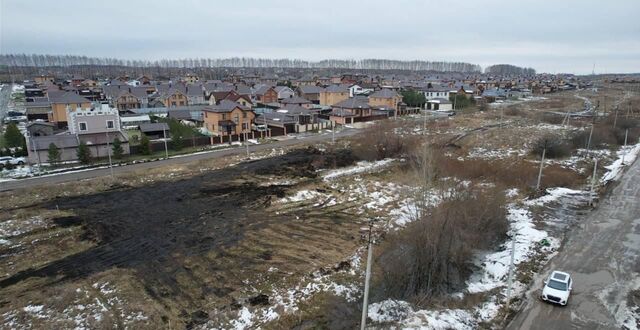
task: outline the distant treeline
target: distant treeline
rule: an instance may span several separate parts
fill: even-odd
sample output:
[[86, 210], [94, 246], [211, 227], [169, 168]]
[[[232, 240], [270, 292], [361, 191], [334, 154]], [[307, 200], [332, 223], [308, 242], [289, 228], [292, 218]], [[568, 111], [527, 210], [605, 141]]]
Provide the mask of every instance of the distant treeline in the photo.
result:
[[91, 66], [121, 66], [141, 68], [215, 68], [219, 67], [232, 68], [300, 68], [321, 69], [326, 68], [349, 69], [380, 70], [399, 70], [472, 73], [481, 72], [481, 66], [474, 64], [461, 62], [431, 61], [406, 61], [379, 59], [345, 60], [332, 59], [315, 62], [295, 59], [230, 58], [222, 59], [198, 58], [147, 60], [128, 60], [113, 58], [104, 58], [70, 55], [15, 54], [0, 54], [0, 65], [5, 65], [11, 67], [37, 67], [41, 68], [48, 67]]
[[531, 68], [525, 68], [512, 65], [508, 64], [498, 64], [490, 66], [485, 69], [485, 73], [488, 73], [498, 75], [523, 75], [532, 76], [536, 74], [535, 69]]

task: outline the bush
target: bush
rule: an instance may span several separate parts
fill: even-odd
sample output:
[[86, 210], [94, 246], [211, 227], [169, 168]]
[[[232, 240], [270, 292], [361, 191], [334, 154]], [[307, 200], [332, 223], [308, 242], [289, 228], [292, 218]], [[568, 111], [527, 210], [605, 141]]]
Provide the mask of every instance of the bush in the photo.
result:
[[61, 160], [61, 153], [59, 149], [54, 143], [50, 143], [48, 147], [48, 162], [53, 166], [57, 165]]
[[419, 141], [415, 136], [408, 135], [403, 135], [401, 123], [389, 120], [379, 121], [373, 126], [367, 128], [365, 132], [352, 140], [352, 149], [355, 156], [359, 159], [371, 161], [375, 160], [379, 160], [391, 157], [399, 157], [410, 154], [415, 148]]
[[121, 159], [124, 153], [124, 151], [120, 141], [119, 138], [116, 137], [113, 141], [112, 147], [113, 155], [115, 159]]
[[77, 151], [77, 157], [79, 161], [83, 164], [90, 164], [92, 160], [92, 157], [90, 149], [84, 141], [81, 141], [79, 145]]
[[536, 141], [533, 146], [532, 153], [540, 157], [545, 149], [545, 157], [550, 158], [560, 158], [565, 157], [570, 155], [571, 151], [570, 146], [566, 143], [562, 137], [555, 135], [546, 135]]
[[15, 123], [12, 122], [7, 125], [4, 135], [5, 143], [7, 147], [12, 148], [22, 147], [25, 143], [25, 139]]
[[140, 150], [143, 155], [149, 155], [151, 154], [151, 150], [150, 139], [144, 134], [140, 135], [142, 136], [140, 142]]
[[421, 218], [411, 223], [401, 230], [389, 234], [381, 245], [375, 262], [374, 295], [382, 300], [388, 298], [407, 300], [419, 305], [427, 302], [433, 298], [461, 290], [471, 272], [473, 251], [493, 248], [504, 240], [508, 227], [506, 215], [504, 192], [499, 188], [488, 191], [473, 190], [462, 193], [454, 198], [444, 202]]

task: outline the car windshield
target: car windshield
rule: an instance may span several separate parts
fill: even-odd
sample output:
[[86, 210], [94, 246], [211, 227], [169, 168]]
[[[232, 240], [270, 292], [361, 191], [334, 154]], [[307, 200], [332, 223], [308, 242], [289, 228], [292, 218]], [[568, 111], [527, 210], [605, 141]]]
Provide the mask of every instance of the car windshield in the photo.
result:
[[549, 286], [549, 287], [557, 290], [566, 291], [567, 287], [567, 284], [565, 283], [554, 280], [549, 280], [548, 284], [546, 285]]

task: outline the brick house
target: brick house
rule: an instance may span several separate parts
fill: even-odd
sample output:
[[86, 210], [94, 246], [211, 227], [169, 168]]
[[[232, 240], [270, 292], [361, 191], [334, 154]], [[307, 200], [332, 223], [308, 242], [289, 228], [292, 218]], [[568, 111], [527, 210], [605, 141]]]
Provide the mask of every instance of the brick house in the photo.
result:
[[339, 85], [332, 85], [322, 90], [319, 94], [319, 105], [328, 105], [330, 106], [336, 104], [349, 98], [349, 91], [346, 87]]
[[184, 106], [188, 105], [188, 97], [182, 92], [174, 88], [171, 88], [159, 94], [159, 99], [161, 100], [165, 107], [171, 107]]
[[402, 101], [402, 97], [396, 92], [392, 90], [388, 89], [383, 89], [373, 93], [373, 94], [369, 95], [369, 103], [371, 106], [388, 108], [398, 110], [398, 104]]
[[53, 123], [60, 127], [65, 127], [67, 124], [67, 109], [75, 110], [78, 109], [89, 109], [91, 106], [91, 101], [72, 92], [55, 91], [57, 92], [49, 92], [48, 95], [49, 101], [51, 105], [51, 111], [48, 116], [48, 121]]
[[245, 133], [251, 133], [252, 125], [255, 118], [255, 114], [251, 109], [240, 104], [229, 100], [222, 100], [218, 105], [208, 106], [203, 109], [203, 119], [205, 129], [213, 135], [222, 137], [229, 136], [231, 141], [234, 135], [239, 136]]
[[264, 104], [271, 103], [276, 103], [278, 100], [278, 94], [276, 90], [272, 87], [267, 85], [262, 86], [256, 90], [254, 94], [257, 101]]

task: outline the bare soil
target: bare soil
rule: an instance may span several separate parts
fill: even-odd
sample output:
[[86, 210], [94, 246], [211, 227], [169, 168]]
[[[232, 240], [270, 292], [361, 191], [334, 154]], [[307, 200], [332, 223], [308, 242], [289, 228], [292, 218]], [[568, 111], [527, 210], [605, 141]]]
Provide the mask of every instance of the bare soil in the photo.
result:
[[[129, 299], [137, 300], [150, 299], [161, 311], [163, 322], [180, 321], [189, 326], [205, 322], [210, 314], [238, 309], [242, 304], [257, 305], [268, 302], [269, 297], [254, 293], [260, 288], [246, 286], [264, 281], [268, 268], [278, 268], [270, 280], [284, 282], [288, 275], [303, 275], [336, 262], [351, 254], [358, 243], [358, 222], [344, 210], [308, 216], [302, 213], [276, 212], [270, 207], [272, 200], [285, 196], [296, 185], [271, 183], [277, 181], [295, 180], [297, 185], [316, 181], [316, 166], [327, 156], [315, 149], [310, 148], [294, 151], [282, 156], [249, 162], [174, 181], [163, 181], [137, 187], [117, 186], [110, 190], [84, 195], [56, 198], [31, 205], [7, 210], [5, 221], [22, 212], [53, 215], [43, 220], [48, 224], [39, 231], [48, 233], [68, 229], [43, 247], [51, 251], [49, 255], [34, 254], [19, 247], [6, 248], [0, 245], [0, 254], [12, 260], [10, 264], [0, 267], [0, 312], [35, 299], [47, 304], [42, 291], [53, 290], [56, 286], [82, 281], [108, 271], [116, 284], [126, 274], [132, 274], [144, 291], [130, 293]], [[336, 166], [346, 166], [354, 161], [347, 152], [337, 157]], [[29, 231], [30, 238], [37, 233]]]

